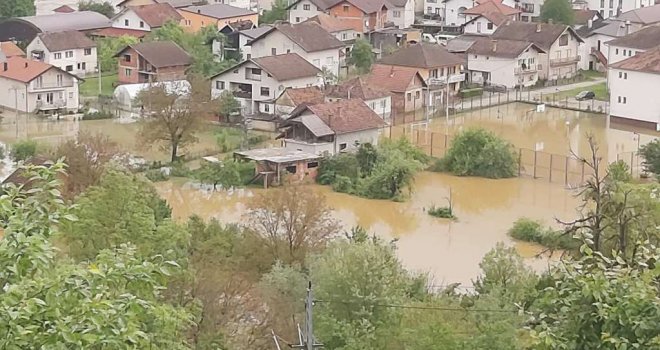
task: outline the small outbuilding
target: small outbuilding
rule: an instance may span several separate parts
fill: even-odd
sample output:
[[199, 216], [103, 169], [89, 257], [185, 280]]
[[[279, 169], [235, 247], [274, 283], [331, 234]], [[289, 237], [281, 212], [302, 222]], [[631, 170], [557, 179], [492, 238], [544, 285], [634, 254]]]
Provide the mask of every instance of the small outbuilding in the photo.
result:
[[308, 178], [313, 180], [316, 176], [318, 171], [319, 161], [322, 156], [302, 151], [286, 148], [264, 148], [234, 152], [234, 157], [238, 159], [254, 161], [256, 163], [255, 170], [255, 175], [251, 182], [263, 179], [264, 187], [274, 184], [281, 184], [284, 177], [288, 176], [293, 178], [294, 180], [301, 181]]

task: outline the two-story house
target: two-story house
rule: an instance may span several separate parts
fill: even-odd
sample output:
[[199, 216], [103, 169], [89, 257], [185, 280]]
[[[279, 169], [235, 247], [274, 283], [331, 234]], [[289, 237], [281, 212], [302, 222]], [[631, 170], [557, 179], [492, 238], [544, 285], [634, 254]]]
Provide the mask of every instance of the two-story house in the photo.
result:
[[660, 45], [660, 27], [656, 26], [650, 26], [633, 33], [612, 40], [605, 43], [608, 47], [608, 62], [611, 64], [627, 59], [639, 53], [647, 51]]
[[351, 24], [355, 30], [361, 33], [365, 33], [384, 28], [388, 18], [388, 9], [393, 6], [384, 0], [343, 0], [334, 4], [328, 9], [328, 13], [332, 16], [340, 18]]
[[296, 53], [287, 53], [278, 55], [253, 58], [249, 59], [216, 75], [211, 78], [212, 88], [212, 96], [217, 99], [223, 91], [230, 91], [241, 103], [243, 114], [256, 114], [261, 113], [272, 114], [274, 110], [274, 100], [281, 92], [290, 87], [305, 87], [321, 85], [320, 77], [321, 71]]
[[370, 86], [375, 86], [388, 91], [392, 94], [391, 101], [391, 108], [392, 112], [400, 114], [413, 111], [420, 109], [426, 105], [425, 95], [424, 90], [428, 87], [425, 81], [416, 68], [400, 66], [391, 66], [375, 64], [369, 74], [364, 77], [364, 81]]
[[467, 51], [468, 69], [470, 73], [470, 79], [472, 83], [496, 85], [512, 88], [519, 86], [534, 86], [538, 80], [538, 65], [539, 55], [546, 52], [531, 42], [505, 40], [498, 40], [487, 38], [478, 38]]
[[391, 115], [392, 103], [392, 94], [388, 91], [378, 86], [368, 84], [363, 77], [357, 77], [342, 82], [339, 84], [326, 87], [324, 92], [326, 101], [332, 102], [342, 99], [361, 99], [367, 106], [384, 120], [389, 120]]
[[660, 86], [660, 47], [656, 47], [610, 65], [608, 75], [610, 98], [610, 117], [612, 121], [625, 123], [660, 131], [660, 100], [658, 96], [658, 86]]
[[211, 25], [215, 26], [220, 30], [228, 24], [243, 21], [250, 21], [256, 26], [258, 26], [258, 13], [248, 9], [236, 7], [219, 3], [212, 3], [212, 4], [197, 6], [193, 6], [177, 9], [183, 18], [181, 22], [182, 27], [187, 31], [192, 32], [197, 32], [202, 28]]
[[306, 22], [297, 24], [281, 23], [276, 25], [267, 32], [256, 38], [249, 43], [251, 54], [253, 58], [290, 53], [296, 53], [319, 69], [324, 70], [337, 76], [339, 75], [340, 53], [346, 45], [322, 28], [318, 23], [312, 22]]
[[168, 3], [162, 3], [160, 4], [153, 4], [137, 6], [132, 6], [126, 7], [111, 19], [113, 29], [114, 28], [143, 31], [149, 32], [160, 27], [169, 21], [173, 21], [179, 23], [183, 18], [175, 8]]
[[351, 47], [356, 39], [362, 36], [362, 34], [355, 30], [352, 25], [348, 22], [339, 18], [328, 15], [324, 13], [319, 14], [306, 20], [306, 22], [317, 22], [321, 27], [341, 41], [345, 43], [347, 47]]
[[19, 56], [15, 56], [0, 62], [0, 106], [24, 112], [75, 111], [79, 108], [78, 78], [71, 74], [55, 66], [43, 62], [27, 59]]
[[156, 41], [152, 42], [143, 42], [127, 46], [115, 55], [118, 59], [118, 83], [125, 84], [146, 83], [179, 80], [185, 79], [187, 70], [192, 62], [192, 58], [180, 47], [176, 43], [169, 41]]
[[56, 32], [42, 33], [38, 34], [26, 48], [29, 55], [32, 59], [38, 60], [55, 66], [65, 71], [78, 76], [83, 77], [87, 74], [94, 73], [98, 67], [96, 43], [81, 32], [75, 31], [66, 31], [62, 32]]
[[624, 12], [626, 12], [641, 8], [650, 7], [655, 5], [655, 0], [587, 0], [589, 9], [598, 11], [602, 17], [606, 19], [615, 17]]
[[388, 0], [388, 3], [391, 5], [388, 9], [387, 17], [388, 21], [392, 22], [395, 26], [402, 29], [411, 27], [415, 20], [415, 0]]
[[338, 0], [297, 0], [292, 2], [291, 1], [287, 8], [289, 21], [291, 23], [300, 23], [320, 14], [327, 13], [331, 5], [332, 5]]
[[507, 22], [499, 27], [490, 38], [497, 40], [508, 40], [529, 42], [533, 43], [539, 48], [545, 52], [538, 57], [539, 73], [539, 79], [546, 79], [553, 80], [561, 78], [568, 78], [574, 76], [578, 71], [578, 64], [580, 60], [579, 50], [580, 44], [584, 42], [571, 27], [566, 25], [545, 23], [530, 23], [518, 21], [516, 22]]
[[313, 105], [302, 105], [294, 110], [289, 118], [284, 123], [284, 148], [320, 155], [324, 154], [333, 155], [343, 151], [347, 151], [365, 143], [377, 144], [381, 129], [388, 125], [360, 99], [342, 99], [337, 101]]
[[272, 25], [263, 25], [260, 27], [243, 30], [237, 30], [226, 34], [226, 40], [224, 43], [214, 39], [213, 48], [213, 52], [220, 57], [237, 57], [240, 53], [240, 60], [250, 59], [252, 56], [251, 51], [251, 47], [248, 43], [269, 31], [272, 29]]
[[474, 34], [491, 35], [501, 25], [507, 21], [516, 21], [520, 19], [521, 10], [508, 6], [496, 0], [487, 0], [474, 7], [464, 10], [463, 14], [466, 18], [466, 23], [463, 25], [465, 34]]

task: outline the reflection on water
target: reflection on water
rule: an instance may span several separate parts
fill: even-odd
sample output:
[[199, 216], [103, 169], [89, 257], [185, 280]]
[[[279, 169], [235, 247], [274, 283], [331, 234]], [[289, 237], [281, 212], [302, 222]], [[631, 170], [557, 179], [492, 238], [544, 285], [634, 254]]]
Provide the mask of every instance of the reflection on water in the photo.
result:
[[[543, 220], [546, 224], [552, 224], [555, 217], [566, 219], [574, 217], [578, 200], [560, 186], [542, 181], [524, 178], [501, 180], [491, 180], [475, 178], [460, 178], [444, 174], [423, 172], [417, 176], [413, 195], [404, 203], [364, 199], [333, 192], [328, 187], [309, 185], [309, 190], [324, 193], [337, 218], [346, 229], [358, 224], [385, 239], [397, 238], [398, 254], [407, 267], [416, 271], [429, 272], [436, 282], [469, 284], [479, 273], [479, 263], [483, 256], [500, 241], [515, 244], [506, 233], [514, 221], [522, 216]], [[238, 190], [230, 193], [201, 191], [181, 183], [165, 182], [157, 184], [159, 192], [173, 207], [174, 216], [182, 219], [194, 214], [209, 218], [213, 217], [225, 222], [239, 222], [249, 198], [263, 189]], [[423, 211], [433, 204], [445, 205], [451, 186], [456, 221], [434, 218]], [[533, 258], [542, 249], [538, 246], [518, 243], [518, 249], [536, 269], [545, 269], [548, 265], [547, 258]]]

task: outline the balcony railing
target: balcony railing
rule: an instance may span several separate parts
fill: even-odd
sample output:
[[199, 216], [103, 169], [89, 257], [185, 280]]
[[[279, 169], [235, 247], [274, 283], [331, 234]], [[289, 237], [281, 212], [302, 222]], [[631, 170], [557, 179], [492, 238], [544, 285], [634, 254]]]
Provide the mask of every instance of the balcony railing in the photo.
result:
[[53, 90], [62, 89], [72, 87], [74, 86], [74, 84], [71, 80], [70, 82], [53, 83], [49, 83], [45, 84], [45, 83], [40, 84], [34, 83], [30, 86], [32, 91]]
[[532, 66], [534, 67], [521, 68], [523, 67], [516, 67], [514, 71], [516, 75], [517, 74], [530, 74], [535, 73], [538, 71], [536, 66]]
[[261, 81], [261, 77], [260, 73], [259, 75], [246, 72], [245, 77], [246, 80], [257, 81]]
[[517, 6], [516, 7], [520, 10], [525, 13], [534, 13], [534, 4], [528, 4], [524, 3]]
[[43, 101], [45, 100], [39, 100], [41, 101], [37, 101], [36, 105], [37, 109], [41, 110], [54, 109], [66, 107], [66, 101], [62, 100], [55, 100], [51, 102]]
[[241, 91], [232, 91], [233, 95], [238, 98], [252, 99], [252, 94], [251, 92]]
[[562, 65], [575, 63], [580, 61], [580, 57], [581, 56], [577, 55], [575, 56], [550, 59], [550, 65], [556, 66], [557, 65]]

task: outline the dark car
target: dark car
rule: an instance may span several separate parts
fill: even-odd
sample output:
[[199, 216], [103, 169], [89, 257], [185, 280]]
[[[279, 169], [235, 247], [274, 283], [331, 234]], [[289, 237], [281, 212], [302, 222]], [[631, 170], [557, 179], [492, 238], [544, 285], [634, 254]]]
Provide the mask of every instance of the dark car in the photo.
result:
[[575, 96], [576, 100], [580, 101], [585, 100], [591, 100], [595, 98], [595, 93], [592, 91], [583, 91], [581, 92]]

